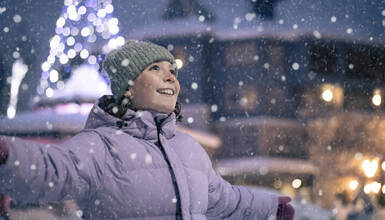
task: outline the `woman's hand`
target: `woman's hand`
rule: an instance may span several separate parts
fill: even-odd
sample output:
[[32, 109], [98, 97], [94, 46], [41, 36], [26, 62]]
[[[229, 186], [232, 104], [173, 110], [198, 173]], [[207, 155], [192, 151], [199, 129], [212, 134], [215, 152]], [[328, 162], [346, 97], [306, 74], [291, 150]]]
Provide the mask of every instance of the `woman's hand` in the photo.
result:
[[291, 198], [286, 196], [281, 196], [279, 197], [278, 198], [278, 205], [277, 216], [277, 220], [291, 220], [294, 218], [295, 210], [291, 204], [288, 203], [291, 201]]

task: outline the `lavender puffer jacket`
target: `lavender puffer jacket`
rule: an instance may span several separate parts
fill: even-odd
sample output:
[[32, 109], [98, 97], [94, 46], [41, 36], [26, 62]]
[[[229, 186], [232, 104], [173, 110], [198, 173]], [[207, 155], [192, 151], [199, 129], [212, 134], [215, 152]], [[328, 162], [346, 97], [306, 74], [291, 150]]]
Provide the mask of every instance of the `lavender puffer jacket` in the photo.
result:
[[175, 113], [168, 115], [151, 111], [135, 112], [130, 110], [121, 118], [117, 118], [107, 113], [96, 104], [91, 111], [84, 130], [70, 139], [60, 144], [43, 144], [10, 137], [0, 137], [9, 148], [9, 154], [6, 163], [0, 166], [0, 191], [18, 201], [36, 203], [72, 199], [76, 200], [86, 219], [202, 219], [266, 219], [277, 212], [277, 196], [265, 194], [240, 186], [232, 186], [213, 171], [210, 159], [202, 147], [189, 135], [176, 131]]

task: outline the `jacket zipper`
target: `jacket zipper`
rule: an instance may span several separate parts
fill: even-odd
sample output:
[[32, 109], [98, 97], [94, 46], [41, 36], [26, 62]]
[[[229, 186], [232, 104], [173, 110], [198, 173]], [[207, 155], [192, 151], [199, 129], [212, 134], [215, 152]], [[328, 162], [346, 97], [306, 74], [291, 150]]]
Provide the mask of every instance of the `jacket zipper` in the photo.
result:
[[158, 122], [159, 121], [155, 120], [157, 128], [157, 135], [158, 143], [159, 147], [168, 166], [172, 179], [173, 185], [175, 192], [177, 203], [176, 202], [177, 207], [176, 214], [176, 218], [177, 220], [181, 220], [183, 219], [182, 216], [181, 204], [180, 195], [178, 187], [176, 180], [176, 177], [168, 157], [160, 140], [160, 133], [162, 132], [161, 127], [162, 121]]

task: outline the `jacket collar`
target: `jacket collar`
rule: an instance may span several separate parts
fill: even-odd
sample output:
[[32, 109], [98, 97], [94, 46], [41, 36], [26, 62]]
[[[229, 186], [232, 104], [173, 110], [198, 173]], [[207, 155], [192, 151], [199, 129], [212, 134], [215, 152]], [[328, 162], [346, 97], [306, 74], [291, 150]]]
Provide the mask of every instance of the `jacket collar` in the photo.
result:
[[103, 107], [104, 105], [99, 105], [102, 97], [93, 107], [88, 117], [85, 128], [88, 129], [94, 129], [103, 126], [108, 127], [112, 127], [123, 132], [131, 135], [135, 137], [144, 139], [149, 140], [157, 140], [157, 133], [158, 127], [161, 134], [165, 136], [168, 139], [172, 138], [175, 134], [176, 128], [176, 117], [174, 111], [170, 114], [161, 113], [153, 110], [135, 111], [128, 109], [122, 117], [118, 118], [106, 112]]

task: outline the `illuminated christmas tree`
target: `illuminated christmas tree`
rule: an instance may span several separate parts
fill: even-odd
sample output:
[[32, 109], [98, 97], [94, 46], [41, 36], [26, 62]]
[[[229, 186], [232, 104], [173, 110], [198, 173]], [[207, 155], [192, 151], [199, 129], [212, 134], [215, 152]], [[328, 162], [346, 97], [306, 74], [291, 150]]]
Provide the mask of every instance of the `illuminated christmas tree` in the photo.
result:
[[[83, 66], [81, 75], [88, 75], [87, 71], [92, 70], [91, 72], [99, 72], [100, 68], [100, 64], [106, 54], [110, 51], [124, 44], [125, 39], [119, 35], [118, 19], [113, 16], [114, 7], [111, 0], [64, 0], [64, 6], [61, 15], [56, 22], [55, 34], [50, 40], [50, 49], [48, 57], [41, 65], [42, 73], [40, 83], [37, 89], [38, 94], [44, 97], [54, 97], [56, 92], [62, 90], [65, 86], [65, 80], [71, 76], [78, 67]], [[106, 86], [101, 85], [98, 90], [107, 90]]]

